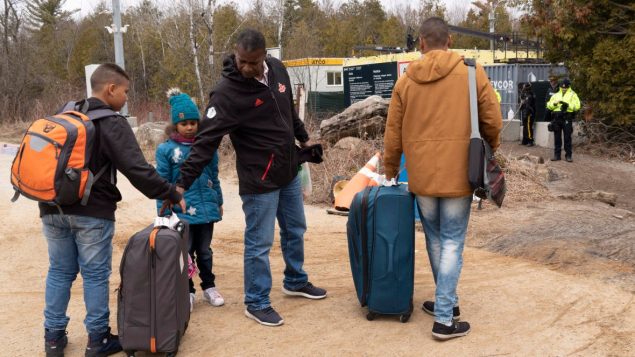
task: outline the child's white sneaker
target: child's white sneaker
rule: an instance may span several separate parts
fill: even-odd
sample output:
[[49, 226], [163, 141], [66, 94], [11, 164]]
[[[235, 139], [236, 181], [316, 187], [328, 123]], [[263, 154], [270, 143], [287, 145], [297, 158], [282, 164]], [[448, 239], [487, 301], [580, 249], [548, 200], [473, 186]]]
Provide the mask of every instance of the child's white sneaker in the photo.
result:
[[195, 301], [195, 295], [194, 293], [190, 293], [190, 312], [194, 311], [193, 310], [193, 308]]
[[217, 306], [215, 307], [222, 306], [224, 303], [224, 299], [221, 294], [217, 291], [215, 287], [212, 287], [205, 290], [204, 291], [203, 296], [205, 300], [209, 302], [212, 306]]

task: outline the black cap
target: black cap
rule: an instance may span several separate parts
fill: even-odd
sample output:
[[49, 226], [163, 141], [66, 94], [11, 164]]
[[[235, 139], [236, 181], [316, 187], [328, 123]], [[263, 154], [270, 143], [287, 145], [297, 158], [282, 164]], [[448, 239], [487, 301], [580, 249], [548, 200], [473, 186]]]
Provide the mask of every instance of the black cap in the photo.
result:
[[570, 80], [568, 78], [565, 78], [561, 81], [560, 86], [560, 87], [567, 88], [569, 88], [571, 84]]

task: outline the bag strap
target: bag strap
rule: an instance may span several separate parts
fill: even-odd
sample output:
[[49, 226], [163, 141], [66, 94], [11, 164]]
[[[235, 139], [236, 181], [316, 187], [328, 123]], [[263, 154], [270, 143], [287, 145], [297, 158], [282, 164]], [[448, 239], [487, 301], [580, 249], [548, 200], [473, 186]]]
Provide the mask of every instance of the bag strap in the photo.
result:
[[84, 100], [82, 106], [78, 108], [78, 102], [74, 101], [70, 101], [64, 104], [61, 109], [59, 109], [56, 113], [56, 114], [60, 114], [66, 112], [72, 111], [76, 111], [82, 113], [86, 113], [88, 110], [89, 104], [87, 100]]
[[470, 104], [471, 130], [471, 134], [470, 138], [479, 138], [481, 137], [478, 124], [478, 112], [477, 101], [476, 76], [475, 71], [476, 67], [476, 63], [474, 59], [464, 59], [464, 63], [468, 68], [468, 81]]
[[108, 109], [102, 108], [104, 109], [99, 109], [88, 111], [86, 114], [88, 118], [92, 121], [92, 120], [96, 120], [108, 117], [116, 116], [120, 116], [122, 115], [110, 109]]
[[84, 100], [81, 108], [78, 108], [78, 102], [74, 101], [70, 101], [65, 104], [56, 114], [72, 111], [76, 111], [85, 114], [91, 121], [114, 116], [122, 116], [122, 115], [110, 109], [105, 108], [92, 110], [89, 111], [89, 105], [88, 100]]
[[[97, 174], [93, 176], [92, 172], [88, 171], [89, 176], [85, 186], [84, 193], [81, 202], [81, 206], [86, 206], [90, 195], [93, 184], [105, 173], [107, 169], [111, 168], [111, 174], [112, 172], [112, 164], [107, 164], [100, 169]], [[112, 178], [110, 182], [114, 184]]]

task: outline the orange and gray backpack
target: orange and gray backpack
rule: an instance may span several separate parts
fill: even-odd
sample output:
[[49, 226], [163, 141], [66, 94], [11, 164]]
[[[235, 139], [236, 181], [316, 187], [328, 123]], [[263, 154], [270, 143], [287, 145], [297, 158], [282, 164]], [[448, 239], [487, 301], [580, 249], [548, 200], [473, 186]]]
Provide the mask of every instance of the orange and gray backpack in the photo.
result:
[[88, 102], [84, 101], [82, 108], [78, 108], [76, 102], [68, 102], [58, 114], [35, 120], [25, 134], [11, 168], [11, 182], [16, 193], [12, 199], [13, 202], [21, 195], [40, 202], [56, 206], [69, 205], [79, 202], [83, 205], [87, 204], [92, 185], [111, 167], [112, 178], [112, 165], [105, 165], [95, 175], [90, 171], [89, 166], [95, 140], [95, 129], [93, 121], [99, 119], [120, 115], [109, 109], [99, 109], [88, 112]]

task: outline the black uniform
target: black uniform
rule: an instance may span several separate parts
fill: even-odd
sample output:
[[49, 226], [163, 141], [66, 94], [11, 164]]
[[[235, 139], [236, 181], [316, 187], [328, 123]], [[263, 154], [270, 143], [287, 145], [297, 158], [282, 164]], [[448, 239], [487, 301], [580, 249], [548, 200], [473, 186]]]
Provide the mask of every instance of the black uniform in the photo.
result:
[[[557, 82], [555, 86], [551, 85], [546, 95], [544, 104], [548, 103], [552, 96], [558, 92], [559, 90], [559, 84], [558, 86]], [[546, 122], [550, 122], [553, 120], [551, 111], [547, 110], [545, 110], [544, 121]]]
[[530, 85], [526, 85], [522, 90], [520, 95], [521, 101], [520, 110], [521, 120], [521, 124], [523, 127], [523, 136], [521, 144], [524, 145], [534, 146], [534, 130], [536, 107], [535, 100], [535, 96], [532, 89]]

